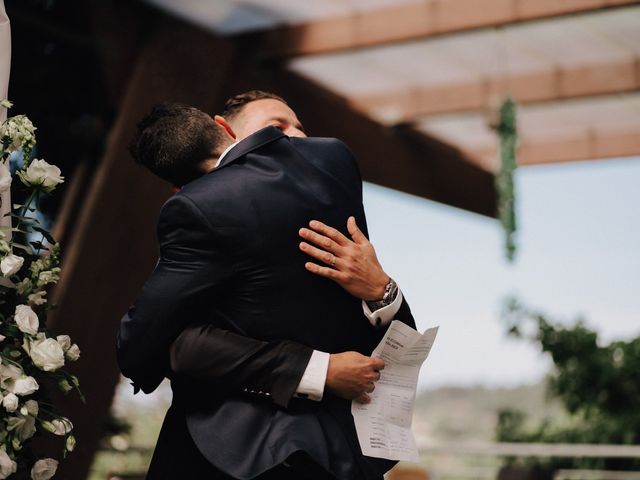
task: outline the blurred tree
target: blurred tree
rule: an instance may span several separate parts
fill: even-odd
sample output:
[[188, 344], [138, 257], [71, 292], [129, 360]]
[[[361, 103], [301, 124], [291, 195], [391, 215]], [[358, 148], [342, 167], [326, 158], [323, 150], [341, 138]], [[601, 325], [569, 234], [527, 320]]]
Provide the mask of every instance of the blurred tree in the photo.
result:
[[[526, 338], [538, 344], [543, 352], [550, 354], [555, 366], [548, 383], [548, 394], [560, 400], [570, 415], [570, 422], [564, 426], [545, 421], [533, 429], [524, 429], [525, 415], [517, 410], [504, 410], [499, 412], [496, 434], [497, 441], [514, 442], [624, 444], [640, 444], [640, 337], [627, 341], [616, 341], [606, 345], [599, 345], [597, 333], [586, 327], [583, 320], [579, 319], [572, 326], [566, 327], [550, 320], [543, 314], [529, 310], [513, 298], [506, 302], [503, 317], [507, 324], [510, 335], [520, 338]], [[550, 470], [561, 468], [640, 469], [640, 459], [596, 459], [573, 458], [529, 461], [530, 465], [542, 466]]]

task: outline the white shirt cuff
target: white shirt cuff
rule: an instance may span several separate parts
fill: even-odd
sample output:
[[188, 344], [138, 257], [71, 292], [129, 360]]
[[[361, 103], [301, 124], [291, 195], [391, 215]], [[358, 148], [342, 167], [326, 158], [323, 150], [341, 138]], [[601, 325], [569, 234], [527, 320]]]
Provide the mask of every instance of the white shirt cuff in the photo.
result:
[[373, 326], [380, 327], [388, 325], [392, 321], [399, 310], [402, 304], [403, 297], [402, 292], [398, 289], [396, 297], [392, 303], [373, 312], [370, 309], [366, 302], [362, 300], [362, 306], [364, 314], [369, 320]]
[[295, 396], [301, 398], [306, 398], [315, 401], [322, 401], [329, 363], [330, 354], [325, 352], [314, 350], [299, 384], [296, 390]]

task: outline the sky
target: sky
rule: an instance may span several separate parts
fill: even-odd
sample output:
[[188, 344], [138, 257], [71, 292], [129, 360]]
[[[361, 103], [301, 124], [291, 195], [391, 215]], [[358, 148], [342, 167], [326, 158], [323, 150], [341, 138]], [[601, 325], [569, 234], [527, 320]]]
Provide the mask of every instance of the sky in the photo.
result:
[[410, 303], [419, 331], [439, 324], [440, 329], [430, 357], [422, 368], [419, 389], [451, 385], [513, 386], [537, 381], [549, 371], [552, 362], [532, 343], [507, 337], [500, 319], [500, 311], [506, 296], [516, 296], [527, 306], [569, 325], [579, 316], [601, 334], [602, 342], [640, 336], [640, 158], [619, 159], [524, 167], [516, 171], [518, 248], [515, 262], [509, 266], [504, 257], [503, 234], [498, 221], [371, 184], [365, 184], [364, 200], [370, 235], [384, 269], [397, 281]]

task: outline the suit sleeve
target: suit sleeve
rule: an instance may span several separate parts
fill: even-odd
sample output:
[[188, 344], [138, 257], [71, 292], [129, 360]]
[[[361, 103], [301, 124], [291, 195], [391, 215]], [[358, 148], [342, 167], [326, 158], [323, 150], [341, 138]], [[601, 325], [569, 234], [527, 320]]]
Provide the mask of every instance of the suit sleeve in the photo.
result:
[[203, 304], [216, 302], [224, 294], [225, 284], [232, 276], [231, 255], [209, 222], [188, 197], [177, 195], [166, 204], [161, 213], [158, 231], [160, 246], [160, 260], [135, 303], [121, 321], [117, 344], [118, 361], [123, 374], [133, 380], [134, 386], [148, 393], [154, 390], [169, 372], [170, 367], [182, 376], [205, 381], [211, 386], [231, 392], [268, 392], [276, 404], [286, 407], [301, 379], [312, 352], [311, 348], [290, 341], [264, 342], [235, 334], [206, 323], [192, 313], [212, 309]]
[[187, 196], [178, 194], [171, 198], [162, 209], [158, 227], [158, 235], [160, 246], [160, 257], [156, 267], [133, 305], [121, 320], [117, 341], [118, 363], [123, 374], [132, 380], [135, 386], [148, 393], [156, 388], [169, 370], [169, 348], [171, 343], [188, 324], [198, 320], [186, 313], [198, 311], [193, 305], [202, 305], [206, 302], [214, 302], [223, 292], [225, 280], [229, 280], [231, 273], [231, 260], [223, 241], [216, 234], [206, 218], [194, 203]]
[[310, 347], [291, 341], [266, 342], [250, 338], [221, 329], [209, 323], [188, 327], [180, 334], [171, 347], [171, 370], [181, 377], [203, 381], [210, 387], [227, 391], [259, 396], [269, 396], [275, 404], [286, 408], [302, 377], [313, 351]]
[[415, 321], [410, 309], [409, 305], [403, 293], [403, 300], [401, 306], [399, 310], [396, 314], [395, 318], [400, 321], [415, 329], [416, 327]]

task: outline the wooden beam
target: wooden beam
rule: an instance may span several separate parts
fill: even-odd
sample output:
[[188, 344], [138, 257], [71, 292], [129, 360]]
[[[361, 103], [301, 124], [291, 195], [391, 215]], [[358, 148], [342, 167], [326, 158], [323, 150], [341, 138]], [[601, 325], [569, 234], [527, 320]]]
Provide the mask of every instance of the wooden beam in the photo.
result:
[[621, 157], [635, 157], [640, 156], [640, 124], [625, 131], [601, 132], [596, 131], [573, 137], [560, 138], [555, 140], [523, 142], [519, 149], [518, 163], [523, 166], [540, 164], [603, 159]]
[[85, 478], [95, 451], [103, 435], [115, 388], [120, 378], [116, 361], [114, 341], [120, 318], [135, 298], [144, 281], [152, 269], [157, 256], [157, 242], [155, 234], [157, 214], [163, 202], [170, 194], [169, 186], [135, 164], [126, 150], [138, 121], [156, 102], [168, 100], [181, 101], [210, 111], [219, 100], [220, 88], [232, 57], [232, 47], [178, 21], [164, 18], [156, 26], [136, 61], [103, 157], [94, 175], [74, 228], [63, 248], [65, 253], [61, 280], [55, 292], [53, 302], [60, 305], [48, 321], [53, 331], [69, 334], [82, 348], [82, 357], [72, 370], [77, 374], [88, 401], [84, 406], [72, 395], [60, 398], [61, 410], [72, 416], [78, 440], [78, 448], [61, 467], [58, 475], [64, 478]]
[[287, 25], [257, 32], [236, 35], [235, 39], [252, 46], [252, 54], [263, 59], [270, 59], [340, 51], [425, 38], [475, 29], [500, 26], [527, 21], [638, 3], [638, 0], [485, 0], [427, 0], [423, 1], [406, 1], [392, 6], [355, 11], [349, 15], [318, 20], [296, 25]]
[[297, 113], [310, 135], [336, 137], [346, 142], [352, 150], [358, 160], [364, 180], [480, 214], [493, 217], [496, 211], [496, 198], [493, 175], [469, 162], [465, 154], [453, 147], [417, 132], [410, 127], [388, 128], [378, 123], [367, 116], [350, 108], [347, 101], [310, 80], [290, 71], [276, 69], [267, 71], [245, 70], [232, 75], [234, 92], [255, 88], [273, 91], [282, 95]]
[[[561, 135], [546, 139], [523, 139], [518, 148], [518, 165], [523, 166], [528, 166], [555, 163], [561, 163], [627, 157], [640, 157], [640, 125], [625, 131], [603, 132], [594, 131], [577, 133], [569, 135]], [[473, 149], [463, 145], [458, 146], [464, 150], [474, 163], [493, 170], [498, 170], [496, 148]]]
[[596, 65], [562, 66], [546, 70], [511, 76], [498, 76], [491, 78], [479, 78], [470, 75], [464, 83], [450, 84], [424, 85], [410, 89], [400, 88], [377, 95], [360, 96], [349, 100], [353, 107], [383, 121], [390, 123], [408, 122], [418, 117], [450, 112], [487, 109], [500, 93], [508, 91], [521, 104], [578, 98], [608, 94], [626, 93], [640, 90], [640, 58], [629, 57], [621, 59], [614, 59], [610, 62]]
[[[626, 95], [592, 97], [594, 98], [522, 106], [518, 112], [519, 137], [518, 162], [521, 166], [529, 165], [634, 156], [640, 156], [640, 92]], [[462, 150], [470, 161], [487, 170], [493, 171], [497, 170], [496, 134], [490, 129], [484, 116], [474, 111], [465, 114], [447, 115], [431, 117], [416, 126], [422, 133], [439, 139]]]

